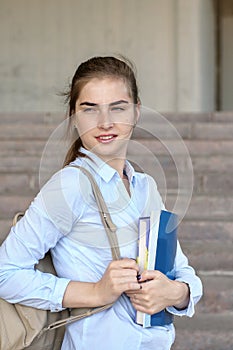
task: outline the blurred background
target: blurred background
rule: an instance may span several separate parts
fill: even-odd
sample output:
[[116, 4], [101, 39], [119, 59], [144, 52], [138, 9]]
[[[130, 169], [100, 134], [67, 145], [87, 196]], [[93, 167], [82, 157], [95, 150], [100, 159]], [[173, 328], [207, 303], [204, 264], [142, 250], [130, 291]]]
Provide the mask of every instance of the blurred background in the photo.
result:
[[[142, 104], [161, 113], [179, 132], [191, 156], [194, 173], [194, 185], [192, 198], [186, 214], [180, 226], [179, 235], [184, 252], [189, 256], [190, 263], [195, 267], [204, 284], [204, 296], [193, 319], [176, 319], [177, 337], [173, 350], [233, 350], [232, 324], [233, 318], [233, 256], [232, 252], [233, 232], [233, 71], [233, 0], [40, 0], [0, 0], [0, 203], [1, 241], [6, 236], [11, 224], [11, 219], [16, 211], [25, 209], [39, 189], [38, 173], [43, 150], [51, 133], [64, 118], [67, 109], [59, 94], [67, 89], [74, 72], [81, 61], [95, 55], [123, 54], [133, 61], [136, 67]], [[179, 190], [176, 173], [168, 150], [161, 146], [159, 140], [147, 133], [137, 132], [134, 139], [146, 146], [158, 159], [166, 178], [166, 205], [169, 210]], [[165, 128], [161, 127], [162, 139], [172, 147], [176, 142]], [[187, 159], [182, 159], [182, 170], [184, 174], [190, 169]], [[155, 175], [160, 192], [164, 192], [163, 183]], [[144, 155], [140, 153], [139, 157], [143, 163]], [[151, 162], [147, 162], [148, 172]]]

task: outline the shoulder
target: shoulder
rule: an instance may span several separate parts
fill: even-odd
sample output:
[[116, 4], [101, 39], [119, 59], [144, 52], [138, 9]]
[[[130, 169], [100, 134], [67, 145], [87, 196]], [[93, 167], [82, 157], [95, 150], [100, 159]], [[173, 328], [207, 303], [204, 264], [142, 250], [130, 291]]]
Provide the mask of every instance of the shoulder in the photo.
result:
[[36, 208], [40, 211], [46, 214], [47, 217], [53, 221], [63, 222], [67, 223], [67, 219], [70, 223], [82, 216], [88, 202], [83, 199], [86, 198], [91, 190], [90, 186], [84, 176], [79, 169], [72, 167], [67, 167], [54, 174], [42, 188], [32, 204]]
[[61, 192], [66, 196], [72, 196], [70, 197], [76, 196], [82, 192], [81, 189], [86, 186], [88, 182], [86, 177], [78, 167], [71, 166], [67, 166], [54, 174], [43, 187], [42, 186], [41, 192], [45, 194], [51, 192], [51, 191], [55, 193], [57, 192]]

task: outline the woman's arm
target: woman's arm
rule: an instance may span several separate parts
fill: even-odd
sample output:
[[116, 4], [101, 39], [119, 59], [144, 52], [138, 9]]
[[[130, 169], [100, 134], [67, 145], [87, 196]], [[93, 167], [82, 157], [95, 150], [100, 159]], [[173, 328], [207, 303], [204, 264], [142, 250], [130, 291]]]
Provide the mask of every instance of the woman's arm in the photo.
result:
[[34, 267], [49, 248], [55, 245], [62, 235], [51, 222], [47, 219], [33, 207], [30, 207], [23, 218], [11, 229], [10, 233], [0, 248], [0, 297], [5, 299], [13, 303], [20, 303], [31, 306], [44, 309], [49, 309], [53, 311], [60, 310], [63, 295], [69, 281], [69, 279], [59, 278], [51, 274], [41, 272]]
[[34, 267], [50, 248], [55, 247], [59, 241], [72, 229], [73, 222], [78, 219], [85, 207], [85, 205], [80, 198], [80, 193], [77, 183], [77, 169], [66, 168], [52, 177], [32, 203], [22, 219], [12, 228], [8, 236], [0, 248], [0, 296], [12, 303], [19, 303], [43, 309], [49, 309], [53, 311], [62, 310], [62, 302], [64, 294], [70, 279], [66, 278], [59, 278], [51, 274], [38, 271]]

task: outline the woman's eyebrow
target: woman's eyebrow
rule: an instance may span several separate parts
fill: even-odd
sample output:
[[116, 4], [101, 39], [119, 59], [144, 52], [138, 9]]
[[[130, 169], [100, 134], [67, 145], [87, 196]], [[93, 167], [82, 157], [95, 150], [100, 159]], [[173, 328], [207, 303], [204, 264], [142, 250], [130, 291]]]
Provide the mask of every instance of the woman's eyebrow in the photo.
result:
[[[117, 101], [116, 101], [109, 103], [109, 106], [114, 106], [119, 104], [123, 104], [123, 103], [127, 104], [130, 103], [126, 100], [119, 100]], [[89, 106], [98, 106], [98, 104], [97, 103], [87, 102], [89, 101], [85, 101], [81, 103], [80, 102], [80, 106], [84, 106], [82, 105]]]
[[85, 102], [80, 103], [80, 106], [86, 105], [89, 106], [95, 106], [98, 104], [94, 103], [85, 101]]
[[109, 104], [111, 106], [112, 106], [125, 103], [126, 104], [130, 103], [126, 100], [118, 100], [120, 101], [116, 101]]

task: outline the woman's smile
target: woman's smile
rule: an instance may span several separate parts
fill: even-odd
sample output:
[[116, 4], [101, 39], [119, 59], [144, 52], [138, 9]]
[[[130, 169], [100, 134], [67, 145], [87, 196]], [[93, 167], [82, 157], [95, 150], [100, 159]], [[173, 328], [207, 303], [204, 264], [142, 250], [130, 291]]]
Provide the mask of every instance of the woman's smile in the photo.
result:
[[104, 135], [100, 135], [96, 137], [97, 141], [100, 143], [106, 144], [110, 143], [116, 139], [117, 137], [117, 135], [115, 134], [102, 134]]

